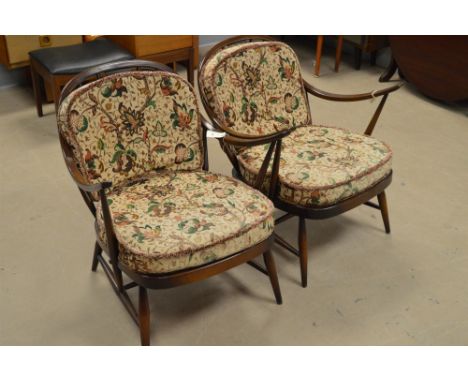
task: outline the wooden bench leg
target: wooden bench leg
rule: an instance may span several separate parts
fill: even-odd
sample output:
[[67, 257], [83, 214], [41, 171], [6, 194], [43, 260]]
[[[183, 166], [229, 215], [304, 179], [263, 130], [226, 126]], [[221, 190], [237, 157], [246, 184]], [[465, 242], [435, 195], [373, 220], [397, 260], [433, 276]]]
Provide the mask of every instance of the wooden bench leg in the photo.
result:
[[55, 106], [55, 112], [57, 113], [59, 105], [59, 103], [62, 87], [63, 85], [61, 81], [55, 78], [54, 79], [53, 95], [53, 99]]
[[32, 61], [30, 66], [32, 83], [33, 87], [37, 113], [39, 117], [43, 116], [42, 102], [43, 104], [42, 95], [42, 88], [41, 84], [42, 84], [41, 79], [38, 73], [35, 68], [34, 62]]

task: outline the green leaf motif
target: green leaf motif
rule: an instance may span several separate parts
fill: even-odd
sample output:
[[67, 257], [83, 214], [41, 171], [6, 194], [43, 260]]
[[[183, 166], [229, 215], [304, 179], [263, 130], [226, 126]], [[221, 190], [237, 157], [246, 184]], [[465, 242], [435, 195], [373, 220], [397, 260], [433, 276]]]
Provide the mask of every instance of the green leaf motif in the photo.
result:
[[223, 80], [222, 76], [218, 73], [216, 83], [217, 86], [221, 86], [223, 82]]
[[156, 106], [155, 100], [152, 100], [147, 103], [147, 107], [150, 107], [155, 108]]
[[86, 117], [84, 115], [83, 117], [82, 126], [79, 130], [78, 128], [78, 132], [83, 132], [87, 130], [88, 126], [88, 121]]
[[106, 86], [101, 92], [102, 96], [104, 96], [106, 98], [110, 97], [112, 93], [112, 89], [110, 87]]
[[123, 153], [123, 151], [116, 151], [113, 156], [110, 162], [112, 164], [113, 164], [118, 161], [121, 157]]

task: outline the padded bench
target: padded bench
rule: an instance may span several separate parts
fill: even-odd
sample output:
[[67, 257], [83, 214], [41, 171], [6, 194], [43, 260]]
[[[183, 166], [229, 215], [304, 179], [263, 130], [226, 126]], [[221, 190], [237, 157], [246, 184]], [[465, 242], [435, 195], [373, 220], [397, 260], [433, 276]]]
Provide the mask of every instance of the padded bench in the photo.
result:
[[43, 102], [44, 84], [47, 84], [52, 91], [53, 100], [57, 111], [58, 104], [62, 87], [73, 77], [77, 74], [91, 67], [103, 64], [125, 60], [134, 59], [133, 55], [112, 41], [104, 38], [100, 38], [93, 41], [83, 43], [64, 47], [48, 48], [36, 50], [29, 53], [31, 64], [31, 73], [37, 111], [39, 117], [43, 116], [42, 106]]

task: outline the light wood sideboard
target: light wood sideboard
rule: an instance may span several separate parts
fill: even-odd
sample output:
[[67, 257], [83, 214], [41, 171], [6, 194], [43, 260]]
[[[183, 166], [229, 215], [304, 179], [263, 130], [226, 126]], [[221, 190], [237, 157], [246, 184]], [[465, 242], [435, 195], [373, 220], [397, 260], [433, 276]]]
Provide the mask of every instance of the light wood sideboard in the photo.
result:
[[29, 65], [29, 52], [38, 49], [52, 47], [66, 46], [81, 43], [83, 40], [81, 35], [35, 35], [0, 35], [0, 63], [6, 66], [7, 69], [12, 69], [27, 66]]

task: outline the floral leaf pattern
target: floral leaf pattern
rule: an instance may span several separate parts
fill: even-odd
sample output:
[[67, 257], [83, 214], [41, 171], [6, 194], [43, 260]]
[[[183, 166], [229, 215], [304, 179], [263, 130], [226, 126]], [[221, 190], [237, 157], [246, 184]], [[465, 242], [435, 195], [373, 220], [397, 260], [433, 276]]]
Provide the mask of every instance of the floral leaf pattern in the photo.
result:
[[[151, 273], [163, 273], [198, 266], [230, 255], [264, 240], [271, 235], [273, 228], [273, 204], [259, 192], [239, 181], [225, 176], [201, 171], [184, 171], [158, 170], [142, 178], [116, 188], [108, 195], [108, 200], [112, 200], [110, 207], [115, 232], [120, 248], [120, 260], [129, 267], [140, 272]], [[99, 204], [97, 215], [99, 235], [105, 240], [102, 211]]]
[[193, 170], [201, 168], [203, 160], [201, 133], [196, 97], [190, 85], [178, 76], [170, 73], [160, 72], [128, 72], [111, 75], [83, 86], [70, 94], [60, 106], [58, 117], [58, 125], [68, 142], [74, 149], [75, 157], [88, 180], [92, 182], [111, 181], [116, 185], [130, 178], [139, 176], [155, 169], [169, 167], [175, 170]]
[[300, 73], [298, 60], [293, 50], [285, 44], [274, 42], [257, 42], [240, 44], [223, 50], [206, 63], [201, 73], [202, 85], [210, 105], [223, 123], [226, 130], [236, 135], [247, 136], [263, 136], [295, 126], [305, 125], [310, 122], [310, 115], [307, 101]]
[[[365, 190], [384, 178], [392, 169], [392, 152], [389, 146], [374, 138], [350, 132], [339, 128], [309, 125], [297, 129], [283, 139], [279, 175], [279, 196], [282, 200], [307, 207], [314, 206], [325, 206], [333, 204], [352, 196]], [[238, 156], [241, 173], [249, 184], [254, 184], [269, 145], [261, 145], [244, 150]], [[268, 177], [263, 187], [266, 191], [269, 184]]]

